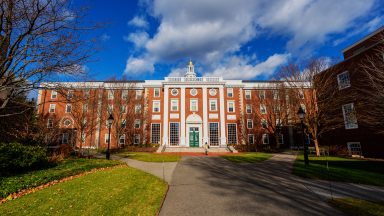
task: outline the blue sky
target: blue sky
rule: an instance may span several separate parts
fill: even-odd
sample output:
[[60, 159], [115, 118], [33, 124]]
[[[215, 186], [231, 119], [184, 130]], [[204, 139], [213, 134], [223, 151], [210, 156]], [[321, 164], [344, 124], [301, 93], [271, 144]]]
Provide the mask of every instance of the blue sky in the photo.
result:
[[97, 0], [73, 0], [71, 7], [89, 6], [86, 22], [102, 22], [107, 24], [91, 34], [99, 39], [97, 46], [103, 47], [85, 67], [90, 73], [89, 79], [104, 80], [114, 77], [121, 78], [123, 75], [130, 79], [162, 79], [166, 76], [181, 76], [185, 73], [188, 60], [192, 59], [195, 64], [195, 69], [199, 76], [222, 76], [228, 79], [269, 79], [279, 67], [290, 61], [300, 62], [312, 57], [342, 58], [341, 50], [384, 24], [383, 1], [377, 0], [218, 0], [111, 0], [107, 1]]

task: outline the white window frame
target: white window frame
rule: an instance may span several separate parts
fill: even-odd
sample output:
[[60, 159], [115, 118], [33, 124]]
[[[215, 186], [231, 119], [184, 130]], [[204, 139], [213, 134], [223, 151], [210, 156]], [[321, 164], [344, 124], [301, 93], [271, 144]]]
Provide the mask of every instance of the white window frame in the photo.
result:
[[233, 91], [234, 93], [233, 88], [227, 88], [227, 96], [228, 98], [232, 98], [234, 94]]
[[[198, 99], [190, 99], [190, 111], [197, 112], [198, 110]], [[197, 109], [193, 109], [193, 103], [195, 103], [195, 108]]]
[[245, 90], [245, 99], [249, 100], [250, 98], [251, 100], [251, 90]]
[[154, 88], [154, 96], [155, 98], [160, 97], [160, 88]]
[[[72, 111], [72, 105], [70, 104], [66, 104], [65, 113], [71, 113]], [[69, 109], [69, 110], [68, 111], [68, 109]]]
[[53, 128], [53, 119], [51, 119], [49, 118], [47, 122], [47, 128]]
[[141, 123], [140, 119], [135, 119], [134, 123], [134, 127], [135, 129], [139, 129], [141, 127]]
[[260, 92], [259, 90], [259, 98], [260, 100], [264, 100], [265, 98], [265, 90], [261, 90]]
[[114, 98], [114, 91], [112, 90], [108, 90], [108, 100], [113, 100]]
[[86, 113], [88, 110], [88, 104], [83, 104], [83, 113]]
[[[263, 134], [262, 135], [262, 144], [267, 145], [268, 145], [270, 140], [269, 139], [269, 134], [265, 133]], [[265, 142], [266, 139], [267, 142]]]
[[122, 90], [122, 94], [121, 98], [124, 100], [126, 100], [128, 97], [128, 90]]
[[67, 100], [69, 100], [73, 98], [73, 90], [68, 90], [67, 93]]
[[246, 112], [247, 114], [251, 114], [252, 112], [252, 105], [250, 104], [246, 104]]
[[267, 109], [265, 104], [260, 104], [260, 113], [263, 114], [267, 114]]
[[[170, 122], [169, 125], [169, 145], [172, 146], [178, 146], [180, 143], [180, 123], [178, 122]], [[179, 130], [172, 131], [172, 124], [173, 124], [177, 125], [177, 129]], [[177, 143], [175, 142], [173, 141], [177, 141]], [[176, 134], [173, 134], [174, 133]]]
[[133, 139], [133, 144], [135, 145], [139, 145], [141, 140], [141, 138], [140, 134], [134, 134]]
[[113, 111], [113, 104], [108, 104], [107, 106], [107, 110], [110, 115]]
[[[217, 111], [218, 111], [217, 102], [217, 100], [215, 99], [210, 99], [209, 102], [209, 110], [214, 112]], [[214, 109], [212, 109], [212, 105], [214, 104]]]
[[57, 104], [50, 104], [49, 109], [49, 113], [55, 113], [56, 105]]
[[[357, 116], [356, 118], [354, 105], [353, 103], [350, 103], [342, 105], [342, 109], [344, 120], [345, 125], [345, 129], [357, 129], [358, 127]], [[352, 111], [352, 113], [348, 112], [347, 114], [347, 108]], [[352, 118], [354, 119], [351, 119]], [[352, 121], [354, 122], [351, 122]]]
[[152, 112], [155, 113], [160, 113], [161, 111], [161, 104], [159, 100], [154, 100], [152, 103]]
[[[235, 111], [235, 101], [234, 101], [230, 100], [232, 101], [227, 101], [227, 112], [230, 113], [234, 113]], [[230, 104], [232, 104], [232, 109], [234, 110], [230, 111], [230, 107], [231, 108]]]
[[57, 91], [53, 90], [51, 92], [51, 99], [56, 99], [57, 97]]
[[135, 107], [135, 114], [140, 114], [141, 112], [141, 104], [136, 104]]
[[[151, 143], [156, 144], [160, 144], [161, 140], [161, 124], [159, 123], [151, 123]], [[156, 133], [156, 136], [152, 135], [155, 133], [153, 133], [155, 128], [152, 126], [155, 125], [157, 126], [158, 124], [158, 138]], [[154, 138], [158, 139], [157, 143], [156, 140], [154, 143]], [[157, 131], [157, 128], [156, 129]]]
[[[268, 121], [265, 119], [261, 119], [261, 126], [262, 128], [267, 129], [268, 127]], [[266, 127], [265, 128], [263, 123], [265, 122]]]
[[135, 98], [136, 100], [140, 100], [142, 97], [142, 90], [136, 90], [135, 94]]
[[252, 129], [253, 127], [253, 120], [251, 119], [247, 119], [247, 129]]
[[[250, 144], [254, 144], [254, 134], [248, 134], [248, 143]], [[252, 142], [249, 142], [251, 137], [252, 137]]]
[[300, 90], [299, 88], [298, 95], [300, 99], [304, 99], [305, 97], [304, 92], [301, 88]]
[[[227, 131], [228, 141], [227, 139], [228, 144], [237, 144], [237, 124], [235, 123], [228, 123], [227, 126]], [[235, 134], [230, 134], [229, 128], [230, 124], [232, 127], [234, 124], [235, 128]], [[234, 136], [235, 140], [235, 143], [229, 141], [232, 141], [233, 137], [232, 138], [229, 136]]]
[[[179, 100], [177, 99], [171, 99], [171, 111], [179, 111], [179, 106], [178, 103], [179, 105]], [[174, 109], [175, 108], [177, 109]]]
[[84, 95], [87, 99], [90, 95], [90, 89], [85, 89], [83, 92]]
[[[126, 137], [125, 134], [121, 134], [119, 137], [119, 145], [125, 145], [125, 141]], [[124, 140], [123, 141], [123, 142], [120, 141]]]
[[[341, 90], [347, 88], [351, 86], [349, 72], [347, 71], [345, 71], [337, 75], [337, 79], [339, 90]], [[346, 77], [343, 77], [344, 76]]]
[[[220, 142], [219, 133], [219, 123], [217, 122], [209, 122], [209, 144], [212, 146], [219, 146]], [[213, 125], [217, 126], [214, 129]]]
[[127, 106], [125, 105], [121, 105], [120, 108], [121, 113], [123, 114], [127, 113]]

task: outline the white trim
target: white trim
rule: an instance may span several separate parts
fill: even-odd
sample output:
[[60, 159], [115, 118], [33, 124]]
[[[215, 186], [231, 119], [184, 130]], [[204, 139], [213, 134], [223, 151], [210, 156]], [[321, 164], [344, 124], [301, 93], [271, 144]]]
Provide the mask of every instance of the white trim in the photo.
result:
[[161, 123], [151, 123], [150, 134], [150, 142], [153, 143], [152, 140], [153, 142], [153, 136], [152, 129], [154, 124], [158, 124], [159, 126], [159, 145], [161, 142]]
[[207, 93], [207, 87], [203, 87], [203, 133], [202, 135], [203, 139], [203, 143], [208, 143], [208, 110], [208, 103], [207, 98], [208, 100]]
[[[248, 144], [254, 144], [255, 143], [254, 140], [255, 142], [254, 138], [254, 134], [248, 134], [247, 138], [248, 138], [247, 140]], [[249, 143], [249, 139], [251, 136], [252, 138], [252, 143]]]
[[[55, 113], [56, 109], [56, 104], [50, 104], [49, 109], [49, 113], [53, 113]], [[53, 111], [51, 112], [51, 109], [53, 109]]]
[[[269, 134], [265, 133], [263, 134], [262, 135], [262, 144], [267, 145], [270, 143], [269, 140], [270, 142], [269, 138]], [[264, 137], [268, 138], [267, 139], [267, 142], [264, 142]]]
[[[254, 125], [253, 124], [253, 120], [251, 119], [247, 119], [247, 129], [252, 129]], [[251, 127], [249, 127], [249, 121], [251, 123]]]
[[169, 88], [170, 87], [166, 86], [164, 88], [164, 99], [163, 120], [163, 145], [169, 145], [168, 140], [168, 116], [169, 110], [168, 112], [169, 100]]
[[[233, 100], [228, 100], [227, 103], [227, 112], [230, 113], [235, 113], [235, 101]], [[229, 108], [230, 108], [229, 104], [233, 104], [233, 111], [230, 111]]]
[[[190, 111], [193, 112], [198, 112], [199, 108], [198, 106], [199, 102], [198, 104], [198, 99], [194, 98], [192, 99], [190, 99]], [[195, 102], [196, 102], [196, 109], [194, 109], [196, 110], [192, 109], [192, 103]]]
[[181, 87], [180, 90], [181, 90], [180, 95], [181, 99], [180, 97], [181, 102], [180, 107], [180, 115], [181, 113], [180, 120], [181, 121], [180, 124], [181, 124], [180, 127], [180, 146], [187, 146], [186, 141], [185, 136], [186, 138], [185, 130], [186, 132], [185, 125], [185, 102], [186, 104], [185, 97], [185, 87]]
[[[160, 97], [161, 93], [161, 92], [160, 88], [154, 88], [154, 96], [155, 98]], [[158, 90], [158, 95], [156, 95], [156, 93]]]
[[[218, 110], [218, 106], [217, 99], [209, 99], [209, 111], [212, 112], [217, 112]], [[215, 104], [215, 109], [213, 110], [214, 109], [210, 109], [212, 108], [211, 104], [212, 104], [213, 101]]]
[[[339, 90], [345, 89], [351, 86], [350, 80], [350, 76], [349, 71], [345, 70], [347, 71], [343, 71], [342, 73], [337, 74], [337, 81]], [[348, 79], [348, 83], [341, 83], [341, 78], [339, 78], [345, 75], [347, 75]]]
[[[152, 112], [155, 113], [160, 113], [161, 111], [161, 104], [160, 100], [152, 100]], [[155, 108], [158, 108], [158, 111], [155, 110]]]
[[[227, 97], [229, 98], [233, 98], [234, 96], [234, 89], [232, 87], [228, 87], [227, 90]], [[231, 93], [231, 97], [230, 95]]]
[[[179, 111], [179, 99], [173, 98], [170, 100], [171, 106], [170, 112], [171, 110], [171, 112], [175, 112]], [[173, 106], [174, 108], [173, 103], [174, 102], [176, 102], [176, 110], [173, 110]]]
[[219, 103], [220, 111], [220, 140], [221, 138], [220, 142], [220, 146], [224, 147], [225, 145], [226, 147], [226, 134], [225, 127], [225, 110], [224, 93], [224, 88], [225, 87], [221, 86], [219, 88], [219, 95], [220, 105]]
[[[57, 91], [53, 90], [51, 90], [51, 97], [49, 98], [53, 99], [57, 99]], [[53, 97], [54, 96], [56, 97]]]

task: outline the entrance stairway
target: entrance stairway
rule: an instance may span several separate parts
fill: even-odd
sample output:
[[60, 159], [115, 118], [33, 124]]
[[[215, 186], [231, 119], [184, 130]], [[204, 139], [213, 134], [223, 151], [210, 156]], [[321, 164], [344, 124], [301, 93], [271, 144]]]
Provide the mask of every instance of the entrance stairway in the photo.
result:
[[[191, 152], [196, 153], [196, 152], [200, 153], [204, 153], [205, 152], [204, 148], [200, 147], [192, 147], [194, 148], [188, 147], [166, 147], [164, 151], [162, 152]], [[231, 152], [228, 148], [224, 147], [210, 147], [208, 151], [208, 152], [221, 153], [229, 153]]]

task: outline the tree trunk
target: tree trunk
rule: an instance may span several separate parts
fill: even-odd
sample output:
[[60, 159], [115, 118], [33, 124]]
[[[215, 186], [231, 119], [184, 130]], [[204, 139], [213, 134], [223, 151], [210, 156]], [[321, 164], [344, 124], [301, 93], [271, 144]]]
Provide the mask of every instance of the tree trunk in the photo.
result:
[[313, 139], [315, 146], [316, 156], [319, 157], [320, 155], [320, 151], [319, 146], [318, 139]]

